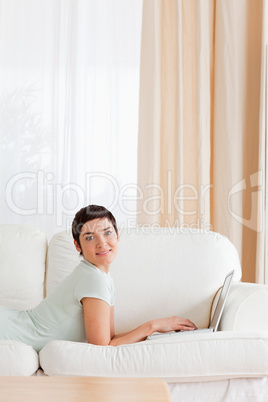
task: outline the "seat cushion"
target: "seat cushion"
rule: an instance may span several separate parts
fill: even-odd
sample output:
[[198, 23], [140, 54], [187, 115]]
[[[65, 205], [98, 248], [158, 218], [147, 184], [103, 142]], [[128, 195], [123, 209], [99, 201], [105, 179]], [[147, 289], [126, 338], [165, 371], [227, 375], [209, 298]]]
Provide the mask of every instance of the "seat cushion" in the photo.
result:
[[159, 377], [171, 382], [206, 381], [234, 378], [255, 377], [260, 377], [268, 374], [268, 332], [227, 332], [188, 334], [131, 344], [116, 347], [110, 346], [100, 346], [64, 341], [51, 341], [40, 351], [40, 364], [44, 371], [48, 375], [123, 377]]
[[0, 376], [31, 376], [38, 370], [39, 366], [39, 359], [38, 355], [32, 346], [27, 345], [16, 341], [0, 340]]

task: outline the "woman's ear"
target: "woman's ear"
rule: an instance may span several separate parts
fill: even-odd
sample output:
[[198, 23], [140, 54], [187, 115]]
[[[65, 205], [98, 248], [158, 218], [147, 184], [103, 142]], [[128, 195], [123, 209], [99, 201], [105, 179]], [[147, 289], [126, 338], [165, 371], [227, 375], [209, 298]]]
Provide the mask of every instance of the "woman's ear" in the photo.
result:
[[120, 239], [119, 231], [116, 231], [117, 241], [121, 240]]
[[82, 250], [77, 241], [75, 240], [74, 239], [74, 244], [76, 249], [78, 252], [82, 252]]

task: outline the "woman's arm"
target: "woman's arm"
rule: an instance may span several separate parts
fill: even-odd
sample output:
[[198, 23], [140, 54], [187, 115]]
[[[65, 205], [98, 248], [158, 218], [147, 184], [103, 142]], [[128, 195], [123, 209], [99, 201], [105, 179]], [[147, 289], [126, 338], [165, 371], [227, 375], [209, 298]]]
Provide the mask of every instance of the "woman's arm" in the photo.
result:
[[87, 297], [80, 300], [83, 305], [84, 314], [85, 330], [88, 343], [99, 345], [109, 345], [111, 338], [114, 334], [113, 316], [111, 314], [111, 307], [104, 301], [100, 299]]
[[197, 328], [190, 320], [177, 317], [176, 316], [167, 318], [152, 320], [145, 323], [135, 329], [125, 333], [117, 335], [114, 335], [114, 309], [102, 300], [93, 298], [83, 298], [81, 301], [83, 305], [84, 311], [85, 331], [86, 329], [87, 342], [96, 345], [108, 345], [117, 346], [123, 344], [128, 344], [143, 341], [150, 335], [155, 332], [168, 332], [174, 330], [192, 330]]
[[181, 318], [176, 316], [172, 317], [152, 320], [145, 323], [133, 330], [123, 334], [116, 335], [110, 340], [110, 345], [117, 346], [123, 344], [133, 343], [145, 340], [148, 336], [155, 332], [163, 332], [163, 333], [171, 331], [188, 330], [193, 330], [198, 328], [190, 320]]

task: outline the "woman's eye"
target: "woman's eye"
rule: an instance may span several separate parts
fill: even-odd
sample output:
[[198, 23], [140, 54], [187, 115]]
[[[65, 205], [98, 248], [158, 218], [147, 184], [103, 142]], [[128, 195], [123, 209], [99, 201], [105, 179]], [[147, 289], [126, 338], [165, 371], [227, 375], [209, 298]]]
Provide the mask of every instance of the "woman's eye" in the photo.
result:
[[86, 237], [86, 240], [92, 240], [93, 238], [93, 236], [90, 236]]
[[109, 230], [104, 233], [107, 235], [109, 235], [113, 233], [111, 232], [113, 231]]

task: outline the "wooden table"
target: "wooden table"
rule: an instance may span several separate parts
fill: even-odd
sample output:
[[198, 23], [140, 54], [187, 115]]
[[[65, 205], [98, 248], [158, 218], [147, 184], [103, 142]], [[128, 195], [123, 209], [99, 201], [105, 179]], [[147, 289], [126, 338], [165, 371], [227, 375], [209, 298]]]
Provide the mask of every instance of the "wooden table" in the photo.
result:
[[110, 402], [129, 402], [133, 401], [138, 402], [171, 402], [171, 399], [167, 384], [163, 381], [159, 379], [145, 378], [112, 378], [90, 377], [11, 377], [0, 377], [0, 402], [91, 402], [101, 402], [105, 401]]

